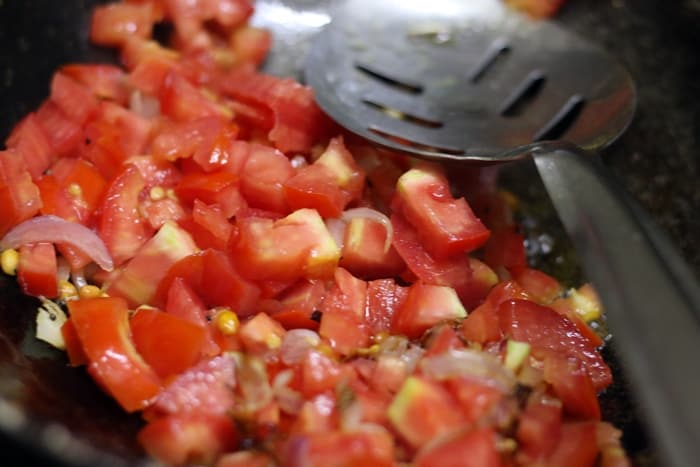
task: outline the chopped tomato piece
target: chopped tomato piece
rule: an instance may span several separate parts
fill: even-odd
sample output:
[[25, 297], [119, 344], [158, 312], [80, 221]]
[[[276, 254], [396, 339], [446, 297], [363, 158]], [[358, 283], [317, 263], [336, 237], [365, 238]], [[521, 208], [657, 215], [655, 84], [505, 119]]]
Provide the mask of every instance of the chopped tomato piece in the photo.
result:
[[287, 153], [292, 152], [309, 152], [314, 144], [330, 125], [328, 121], [315, 102], [311, 89], [287, 78], [281, 78], [260, 74], [243, 69], [238, 69], [231, 72], [222, 84], [222, 91], [245, 103], [267, 109], [272, 112], [274, 119], [272, 128], [261, 128], [269, 132], [268, 137], [280, 151]]
[[0, 151], [0, 235], [3, 235], [13, 227], [21, 222], [30, 218], [40, 211], [41, 205], [40, 193], [37, 187], [32, 181], [31, 177], [20, 155], [11, 149], [6, 151]]
[[502, 332], [507, 336], [517, 341], [527, 342], [531, 344], [535, 351], [550, 352], [555, 352], [560, 355], [574, 357], [580, 360], [591, 379], [596, 390], [600, 390], [608, 386], [612, 380], [611, 371], [590, 341], [579, 332], [575, 324], [563, 316], [551, 309], [526, 300], [510, 300], [499, 305], [498, 310], [499, 320]]
[[129, 336], [129, 328], [127, 303], [123, 299], [110, 297], [74, 300], [68, 301], [68, 307], [72, 321], [88, 361], [88, 369], [93, 378], [129, 412], [142, 409], [151, 403], [161, 390], [160, 380], [151, 367], [146, 364], [136, 350]]
[[98, 6], [94, 9], [90, 33], [90, 39], [96, 44], [109, 46], [122, 45], [132, 36], [144, 38], [149, 37], [156, 19], [153, 4], [149, 2], [121, 2]]
[[25, 163], [29, 172], [34, 180], [38, 179], [50, 165], [53, 158], [53, 150], [50, 139], [42, 127], [35, 113], [30, 113], [19, 123], [16, 126], [6, 141], [6, 147], [15, 149]]
[[[389, 467], [393, 465], [393, 442], [390, 434], [378, 427], [371, 430], [348, 432], [335, 431], [327, 432], [322, 432], [292, 437], [287, 443], [287, 463], [291, 466], [326, 467], [337, 467], [355, 465], [363, 465], [381, 467]], [[337, 455], [342, 452], [342, 456]]]
[[66, 116], [81, 126], [90, 118], [98, 112], [98, 106], [96, 98], [88, 88], [65, 74], [59, 72], [54, 74], [51, 84], [51, 101], [55, 103]]
[[115, 265], [119, 265], [134, 256], [138, 250], [148, 239], [146, 227], [138, 209], [140, 194], [145, 185], [145, 181], [136, 167], [128, 164], [122, 171], [111, 183], [106, 194], [102, 209], [102, 215], [98, 229], [100, 235], [111, 254]]
[[443, 321], [453, 320], [466, 317], [466, 311], [459, 300], [454, 289], [444, 286], [429, 285], [421, 282], [416, 282], [409, 289], [405, 300], [394, 316], [392, 322], [392, 331], [403, 334], [412, 339], [420, 337], [427, 330]]
[[455, 199], [451, 194], [449, 184], [443, 173], [435, 167], [427, 165], [409, 170], [400, 177], [397, 184], [397, 203], [400, 210], [407, 220], [417, 231], [426, 249], [436, 258], [440, 259], [471, 251], [483, 245], [489, 237], [490, 233], [473, 213], [464, 198]]
[[201, 414], [175, 414], [159, 418], [148, 423], [138, 434], [138, 439], [148, 453], [155, 458], [172, 465], [199, 464], [211, 464], [220, 454], [235, 449], [238, 444], [238, 434], [233, 421], [231, 417], [223, 415]]
[[435, 466], [446, 467], [498, 467], [502, 466], [500, 455], [496, 447], [496, 434], [490, 429], [482, 429], [473, 431], [466, 431], [458, 435], [450, 437], [434, 444], [429, 445], [418, 453], [415, 462], [416, 467], [431, 467]]
[[160, 377], [164, 379], [182, 372], [188, 369], [198, 361], [202, 353], [206, 335], [205, 327], [156, 309], [141, 308], [130, 318], [130, 327], [134, 343], [138, 352]]
[[52, 243], [37, 243], [22, 245], [19, 250], [19, 263], [17, 267], [17, 271], [18, 281], [23, 292], [28, 295], [37, 296], [42, 296], [48, 298], [55, 298], [58, 294], [57, 264], [55, 248]]

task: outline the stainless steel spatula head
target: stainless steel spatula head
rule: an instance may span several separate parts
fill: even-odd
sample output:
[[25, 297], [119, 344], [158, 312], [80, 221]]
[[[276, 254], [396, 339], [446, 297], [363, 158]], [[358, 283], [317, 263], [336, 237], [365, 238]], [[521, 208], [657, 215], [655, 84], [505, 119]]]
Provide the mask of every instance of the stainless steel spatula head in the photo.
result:
[[347, 129], [379, 145], [429, 159], [496, 161], [523, 156], [532, 148], [531, 143], [562, 138], [586, 149], [597, 149], [609, 143], [622, 133], [633, 116], [635, 107], [635, 89], [629, 74], [600, 48], [549, 22], [533, 20], [510, 10], [499, 0], [352, 0], [338, 3], [330, 24], [313, 43], [306, 67], [306, 80], [314, 88], [318, 103], [330, 116]]

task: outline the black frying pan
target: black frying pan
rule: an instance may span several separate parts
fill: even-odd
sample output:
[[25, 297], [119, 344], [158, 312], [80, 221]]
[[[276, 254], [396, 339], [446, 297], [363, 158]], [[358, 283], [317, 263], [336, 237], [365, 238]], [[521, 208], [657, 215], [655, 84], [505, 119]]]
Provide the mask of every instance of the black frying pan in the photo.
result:
[[[700, 10], [695, 0], [680, 1], [672, 6], [661, 0], [570, 0], [560, 19], [574, 29], [607, 46], [631, 71], [639, 87], [640, 103], [636, 119], [624, 137], [605, 154], [605, 160], [622, 182], [672, 235], [696, 273], [700, 271], [700, 192], [697, 188], [699, 175], [700, 95], [700, 64], [697, 58], [700, 32], [697, 28]], [[22, 296], [12, 280], [0, 277], [0, 465], [131, 465], [146, 462], [134, 436], [140, 425], [139, 416], [129, 416], [98, 389], [82, 369], [68, 368], [64, 355], [33, 339], [34, 300]], [[115, 61], [112, 52], [91, 47], [86, 43], [91, 6], [105, 1], [87, 0], [0, 0], [0, 103], [0, 135], [3, 139], [16, 121], [46, 98], [51, 73], [61, 64], [72, 61]], [[642, 410], [634, 405], [634, 389], [625, 384], [624, 369], [614, 365], [617, 381], [603, 396], [604, 416], [625, 431], [624, 443], [638, 465], [661, 465], [640, 421]], [[506, 181], [526, 202], [528, 213], [538, 223], [536, 228], [558, 237], [556, 255], [533, 258], [557, 275], [576, 280], [578, 275], [575, 265], [551, 260], [556, 256], [570, 257], [570, 248], [540, 187], [521, 182], [536, 179], [527, 165], [505, 175]], [[605, 352], [614, 361], [614, 342]]]

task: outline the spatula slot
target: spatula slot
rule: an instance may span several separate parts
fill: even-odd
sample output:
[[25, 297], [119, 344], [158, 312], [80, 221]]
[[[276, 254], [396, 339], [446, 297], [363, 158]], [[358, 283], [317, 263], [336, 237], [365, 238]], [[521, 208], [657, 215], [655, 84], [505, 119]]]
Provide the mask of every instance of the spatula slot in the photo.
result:
[[428, 145], [409, 139], [405, 136], [395, 135], [376, 127], [371, 127], [367, 130], [391, 142], [405, 147], [408, 152], [416, 150], [447, 154], [457, 156], [465, 154], [464, 150], [450, 147], [437, 147], [432, 145]]
[[534, 141], [553, 140], [560, 139], [576, 121], [585, 106], [586, 102], [584, 97], [580, 95], [575, 95], [570, 98], [554, 116], [534, 137]]
[[514, 91], [505, 101], [501, 108], [500, 114], [505, 117], [516, 117], [522, 114], [526, 109], [536, 98], [542, 90], [547, 79], [541, 71], [533, 71], [518, 85]]
[[355, 68], [367, 76], [402, 91], [412, 94], [421, 94], [423, 91], [423, 85], [412, 83], [390, 76], [385, 73], [378, 71], [360, 63], [355, 63]]
[[479, 59], [467, 75], [470, 82], [474, 84], [478, 83], [487, 73], [495, 68], [496, 64], [507, 56], [511, 49], [505, 39], [499, 38], [491, 44], [491, 45]]
[[369, 100], [363, 100], [362, 102], [366, 105], [380, 111], [389, 116], [398, 120], [402, 120], [410, 123], [428, 128], [432, 128], [437, 129], [443, 126], [442, 122], [433, 120], [404, 112], [398, 109], [394, 108]]

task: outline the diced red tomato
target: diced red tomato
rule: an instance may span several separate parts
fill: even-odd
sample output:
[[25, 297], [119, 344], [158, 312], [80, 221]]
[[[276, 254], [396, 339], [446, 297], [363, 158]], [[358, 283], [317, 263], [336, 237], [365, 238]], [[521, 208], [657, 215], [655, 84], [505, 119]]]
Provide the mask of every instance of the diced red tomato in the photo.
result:
[[287, 153], [294, 152], [309, 152], [319, 137], [325, 133], [329, 125], [327, 119], [315, 103], [311, 89], [287, 78], [280, 78], [261, 74], [238, 68], [230, 73], [222, 84], [222, 91], [227, 94], [248, 104], [269, 109], [274, 117], [273, 127], [261, 129], [269, 131], [268, 137], [280, 151]]
[[151, 421], [138, 433], [138, 439], [150, 455], [162, 461], [172, 465], [184, 465], [189, 463], [210, 464], [222, 453], [235, 449], [238, 444], [238, 434], [233, 421], [230, 416], [206, 414], [173, 414]]
[[67, 355], [71, 366], [80, 366], [88, 363], [88, 358], [84, 351], [76, 330], [72, 320], [68, 319], [61, 327], [61, 333], [64, 340]]
[[129, 336], [128, 307], [123, 299], [110, 297], [67, 301], [70, 317], [88, 360], [88, 369], [90, 373], [103, 388], [116, 399], [123, 408], [130, 412], [145, 408], [161, 391], [160, 380], [153, 370], [146, 364], [137, 352]]
[[155, 304], [163, 303], [173, 282], [177, 277], [181, 277], [203, 301], [208, 308], [223, 306], [229, 307], [240, 316], [249, 316], [254, 310], [255, 304], [260, 294], [259, 288], [253, 283], [242, 278], [227, 255], [220, 251], [208, 249], [196, 254], [185, 257], [173, 265], [158, 285], [155, 301]]
[[111, 254], [116, 266], [133, 257], [141, 246], [146, 242], [148, 233], [138, 209], [140, 194], [145, 185], [145, 181], [136, 167], [128, 164], [117, 177], [110, 183], [102, 208], [102, 214], [98, 230], [100, 235]]
[[279, 151], [262, 145], [253, 143], [248, 146], [249, 153], [243, 168], [241, 183], [241, 193], [252, 207], [283, 213], [289, 212], [284, 190], [284, 184], [294, 175], [294, 171], [287, 157]]
[[33, 182], [29, 173], [20, 155], [11, 149], [6, 151], [0, 151], [0, 235], [4, 235], [9, 230], [17, 224], [34, 216], [41, 207], [41, 199], [39, 190]]
[[544, 379], [552, 385], [555, 394], [563, 403], [565, 412], [571, 416], [583, 419], [600, 419], [601, 415], [600, 407], [591, 378], [579, 360], [574, 357], [565, 357], [550, 354], [545, 358], [544, 367]]
[[311, 278], [326, 278], [332, 275], [339, 259], [340, 251], [317, 212], [308, 208], [296, 211], [284, 218], [275, 221], [258, 217], [243, 217], [237, 221], [238, 232], [232, 250], [242, 273], [248, 278], [260, 280], [294, 280], [302, 277]]
[[435, 167], [427, 165], [409, 170], [400, 177], [397, 184], [397, 206], [408, 221], [418, 232], [424, 246], [434, 257], [440, 259], [471, 251], [483, 245], [489, 237], [490, 233], [473, 213], [464, 198], [455, 199], [451, 194], [448, 181], [442, 172]]
[[[388, 432], [378, 427], [376, 429], [352, 432], [335, 431], [314, 433], [309, 435], [292, 437], [286, 444], [286, 465], [297, 467], [305, 466], [312, 467], [338, 467], [354, 465], [368, 465], [380, 467], [389, 467], [393, 465], [393, 441]], [[342, 452], [342, 456], [337, 455]]]
[[542, 304], [548, 304], [563, 294], [563, 287], [556, 279], [541, 271], [530, 268], [526, 268], [515, 275], [514, 279], [526, 290], [529, 295]]
[[516, 436], [517, 440], [522, 446], [522, 455], [528, 463], [548, 458], [559, 442], [561, 436], [562, 412], [561, 406], [554, 401], [539, 401], [528, 404], [520, 416]]
[[599, 451], [596, 441], [596, 432], [597, 422], [592, 421], [562, 423], [560, 440], [554, 451], [547, 460], [547, 465], [564, 465], [574, 467], [590, 467], [594, 465]]
[[61, 67], [60, 72], [65, 75], [72, 78], [89, 89], [94, 96], [100, 99], [108, 99], [124, 105], [127, 101], [127, 89], [124, 82], [126, 75], [122, 69], [114, 65], [102, 64], [71, 64]]
[[35, 296], [42, 296], [48, 298], [55, 298], [58, 294], [57, 264], [55, 248], [52, 243], [37, 243], [22, 245], [19, 250], [19, 263], [17, 267], [17, 279], [22, 290], [25, 294]]
[[500, 455], [496, 447], [496, 435], [490, 428], [472, 431], [466, 431], [460, 434], [427, 446], [418, 453], [415, 462], [416, 467], [498, 467], [502, 465]]
[[264, 453], [256, 451], [239, 451], [234, 453], [227, 453], [220, 457], [216, 464], [216, 467], [272, 467], [274, 463], [273, 459], [268, 455]]
[[421, 282], [416, 282], [409, 289], [406, 299], [393, 317], [391, 329], [395, 332], [403, 334], [412, 339], [418, 338], [427, 330], [443, 321], [455, 320], [466, 316], [466, 311], [459, 300], [454, 289], [444, 286], [429, 285]]
[[95, 44], [113, 46], [122, 45], [132, 36], [144, 38], [149, 37], [156, 19], [152, 2], [129, 2], [127, 3], [112, 3], [96, 7], [93, 13], [90, 34], [90, 38]]
[[234, 31], [230, 39], [230, 43], [236, 58], [237, 62], [246, 62], [251, 63], [257, 66], [263, 62], [272, 44], [272, 39], [270, 31], [265, 29], [249, 26], [242, 26]]
[[506, 269], [513, 275], [520, 275], [527, 267], [527, 259], [525, 253], [524, 240], [524, 236], [518, 232], [513, 228], [495, 230], [486, 245], [484, 255], [484, 261], [492, 268], [496, 270]]
[[244, 347], [248, 351], [252, 353], [263, 353], [268, 350], [273, 350], [278, 348], [281, 342], [285, 332], [284, 328], [276, 321], [264, 313], [258, 313], [252, 318], [244, 323], [239, 330], [239, 336]]
[[551, 309], [526, 300], [512, 300], [502, 303], [498, 308], [499, 320], [502, 332], [507, 336], [515, 340], [530, 343], [537, 350], [545, 352], [555, 352], [560, 355], [574, 357], [580, 360], [591, 379], [596, 390], [600, 390], [608, 386], [612, 380], [611, 371], [589, 340], [582, 335], [571, 321]]
[[19, 123], [16, 126], [6, 141], [7, 148], [14, 149], [24, 161], [33, 179], [38, 179], [50, 165], [53, 158], [53, 150], [50, 139], [45, 133], [35, 113], [30, 113]]
[[[464, 424], [465, 420], [452, 396], [439, 383], [417, 376], [409, 376], [392, 402], [388, 410], [389, 419], [393, 427], [413, 448], [417, 449], [424, 445], [431, 440], [443, 436], [460, 428]], [[421, 420], [421, 423], [414, 423], [413, 420]]]
[[36, 113], [37, 120], [44, 132], [48, 137], [54, 153], [60, 156], [69, 155], [77, 150], [82, 141], [83, 136], [80, 125], [69, 118], [63, 112], [54, 102], [47, 100], [41, 106]]
[[473, 280], [468, 258], [464, 256], [457, 256], [439, 260], [432, 257], [423, 246], [418, 237], [418, 233], [406, 220], [401, 214], [394, 212], [391, 217], [391, 221], [394, 231], [393, 245], [412, 273], [421, 280], [428, 284], [447, 286], [454, 288], [460, 296], [464, 295], [471, 296], [471, 288]]
[[160, 377], [164, 379], [183, 372], [198, 361], [201, 355], [206, 335], [206, 329], [202, 326], [155, 309], [141, 308], [130, 318], [130, 327], [135, 346], [138, 352]]
[[368, 278], [397, 277], [405, 269], [406, 265], [394, 247], [390, 245], [388, 250], [385, 248], [388, 234], [385, 226], [378, 222], [365, 218], [354, 218], [348, 222], [345, 231], [340, 265], [359, 277]]
[[396, 310], [402, 306], [407, 294], [407, 288], [400, 286], [392, 279], [379, 279], [367, 282], [367, 301], [365, 311], [365, 320], [372, 329], [374, 333], [389, 332]]
[[506, 4], [511, 7], [524, 12], [536, 18], [546, 18], [554, 15], [564, 3], [564, 0], [506, 0]]
[[66, 116], [72, 120], [80, 126], [83, 126], [86, 121], [98, 112], [98, 104], [96, 98], [88, 88], [65, 74], [59, 72], [54, 74], [51, 84], [51, 93], [50, 98]]
[[149, 415], [155, 416], [185, 414], [205, 414], [224, 415], [231, 411], [236, 403], [233, 390], [236, 384], [235, 361], [233, 356], [226, 353], [212, 358], [203, 360], [172, 380], [159, 396], [150, 410]]

